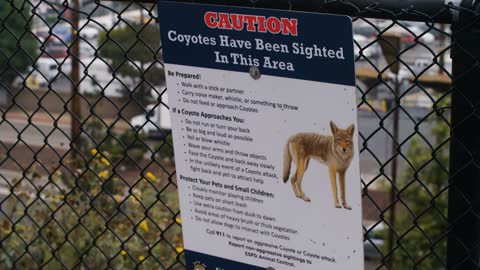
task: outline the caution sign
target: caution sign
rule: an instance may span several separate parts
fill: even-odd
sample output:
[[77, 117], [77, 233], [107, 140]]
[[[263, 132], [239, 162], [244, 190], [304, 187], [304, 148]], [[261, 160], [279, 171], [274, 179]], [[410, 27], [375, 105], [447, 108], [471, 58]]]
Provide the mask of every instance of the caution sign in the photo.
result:
[[360, 183], [352, 24], [348, 17], [318, 14], [166, 2], [160, 2], [158, 6], [163, 53], [165, 61], [175, 154], [187, 269], [232, 270], [278, 269], [327, 270], [363, 269], [363, 237], [361, 221], [361, 190]]

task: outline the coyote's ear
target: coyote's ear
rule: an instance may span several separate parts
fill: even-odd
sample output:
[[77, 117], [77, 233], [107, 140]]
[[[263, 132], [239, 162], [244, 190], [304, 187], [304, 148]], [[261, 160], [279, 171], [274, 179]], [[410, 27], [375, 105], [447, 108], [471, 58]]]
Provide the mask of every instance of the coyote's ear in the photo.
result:
[[354, 124], [352, 124], [346, 129], [348, 133], [349, 134], [353, 137], [354, 132], [355, 128]]
[[330, 121], [330, 125], [333, 136], [334, 135], [337, 133], [338, 129], [338, 127], [336, 125], [333, 121]]

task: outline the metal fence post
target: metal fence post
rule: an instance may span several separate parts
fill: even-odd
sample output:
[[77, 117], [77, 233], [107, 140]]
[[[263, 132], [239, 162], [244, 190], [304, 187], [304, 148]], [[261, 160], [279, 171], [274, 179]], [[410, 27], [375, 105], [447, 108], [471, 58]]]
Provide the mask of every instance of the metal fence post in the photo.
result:
[[450, 229], [448, 233], [447, 265], [449, 270], [458, 269], [466, 270], [480, 269], [480, 141], [480, 137], [477, 131], [480, 125], [480, 117], [479, 113], [480, 105], [480, 18], [479, 14], [480, 4], [472, 0], [464, 0], [461, 4], [459, 18], [452, 26], [452, 49], [451, 53], [453, 64], [452, 105], [450, 164], [450, 182], [448, 210]]

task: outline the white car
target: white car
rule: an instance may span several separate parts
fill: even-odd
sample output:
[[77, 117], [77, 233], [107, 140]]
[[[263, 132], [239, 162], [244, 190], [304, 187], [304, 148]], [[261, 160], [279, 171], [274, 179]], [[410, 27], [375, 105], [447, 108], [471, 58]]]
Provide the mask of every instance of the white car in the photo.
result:
[[444, 56], [443, 62], [443, 66], [440, 68], [440, 59], [437, 59], [435, 64], [433, 58], [418, 58], [411, 64], [409, 66], [410, 70], [403, 65], [401, 65], [399, 72], [399, 76], [406, 77], [417, 76], [421, 74], [432, 75], [449, 72], [447, 73], [452, 74], [452, 60], [449, 56]]
[[374, 224], [367, 227], [368, 232], [367, 237], [364, 242], [364, 257], [368, 259], [377, 259], [382, 258], [382, 249], [385, 244], [384, 236], [386, 235], [385, 230], [385, 226], [382, 222], [378, 224]]
[[406, 26], [394, 25], [386, 30], [384, 35], [399, 35], [401, 39], [402, 43], [410, 44], [415, 42], [415, 39], [417, 39], [421, 42], [428, 44], [434, 42], [435, 40], [435, 36], [431, 33], [427, 31], [422, 30], [420, 27], [414, 25], [410, 26]]
[[358, 34], [354, 35], [354, 37], [355, 42], [354, 43], [354, 54], [356, 58], [360, 55], [360, 50], [363, 57], [364, 58], [374, 58], [378, 56], [381, 52], [381, 49], [378, 42], [373, 39], [368, 38], [362, 35], [357, 35]]
[[408, 28], [410, 29], [409, 30], [413, 32], [417, 37], [421, 36], [420, 41], [422, 41], [424, 43], [429, 44], [435, 41], [435, 36], [431, 33], [427, 31], [422, 30], [420, 27], [416, 26], [412, 26]]
[[94, 27], [91, 27], [87, 26], [83, 28], [82, 28], [79, 33], [80, 33], [80, 36], [88, 40], [92, 40], [97, 38], [99, 36], [100, 32], [100, 30]]
[[[130, 121], [131, 126], [137, 131], [140, 130], [144, 132], [149, 137], [153, 137], [158, 134], [161, 134], [163, 130], [170, 130], [171, 128], [170, 116], [168, 108], [162, 104], [153, 104], [149, 105], [145, 108], [146, 114], [143, 114], [132, 117]], [[163, 103], [165, 103], [169, 100], [165, 92], [162, 96]]]

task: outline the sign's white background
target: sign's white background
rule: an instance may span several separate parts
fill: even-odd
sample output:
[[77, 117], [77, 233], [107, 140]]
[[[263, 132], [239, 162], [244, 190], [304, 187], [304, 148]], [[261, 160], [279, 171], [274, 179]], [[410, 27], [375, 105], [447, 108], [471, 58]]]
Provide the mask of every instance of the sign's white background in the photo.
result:
[[[311, 265], [296, 263], [297, 269], [308, 270], [326, 269], [330, 270], [363, 269], [363, 236], [361, 220], [361, 189], [358, 150], [358, 133], [355, 91], [355, 87], [262, 75], [259, 80], [253, 80], [248, 73], [232, 72], [167, 64], [166, 70], [201, 75], [200, 81], [167, 76], [168, 91], [170, 98], [170, 106], [218, 114], [234, 116], [247, 120], [242, 126], [249, 128], [254, 139], [253, 143], [240, 141], [232, 142], [232, 149], [264, 155], [268, 158], [267, 163], [275, 165], [276, 181], [266, 177], [264, 185], [255, 184], [198, 173], [193, 173], [185, 159], [189, 157], [183, 153], [189, 149], [183, 146], [187, 141], [183, 137], [185, 124], [180, 122], [185, 116], [173, 113], [172, 118], [177, 174], [243, 186], [256, 187], [275, 194], [275, 199], [265, 199], [265, 204], [260, 206], [250, 202], [253, 211], [275, 217], [277, 225], [297, 229], [300, 233], [288, 241], [234, 230], [230, 231], [223, 227], [195, 222], [189, 217], [193, 216], [189, 185], [179, 181], [180, 203], [182, 214], [185, 249], [264, 267], [272, 266], [276, 269], [292, 269], [291, 267], [246, 257], [243, 251], [229, 246], [226, 239], [207, 234], [205, 229], [213, 229], [249, 238], [335, 258], [336, 263], [321, 260]], [[312, 202], [306, 202], [295, 197], [290, 183], [283, 183], [283, 164], [284, 148], [288, 138], [299, 132], [314, 132], [326, 135], [331, 135], [329, 123], [332, 119], [339, 127], [344, 128], [351, 124], [355, 124], [355, 154], [346, 176], [347, 201], [353, 210], [339, 209], [334, 207], [330, 182], [327, 167], [312, 159], [304, 176], [303, 189]], [[216, 109], [211, 107], [180, 103], [181, 81], [217, 85], [221, 87], [241, 89], [247, 91], [240, 97], [294, 105], [299, 107], [299, 111], [273, 109], [269, 107], [255, 106], [260, 109], [260, 113], [253, 113]], [[296, 166], [292, 165], [291, 175], [295, 172]], [[218, 121], [223, 124], [236, 125], [223, 121]], [[338, 184], [338, 196], [340, 200], [340, 188]], [[193, 120], [204, 120], [200, 118], [189, 118]]]

